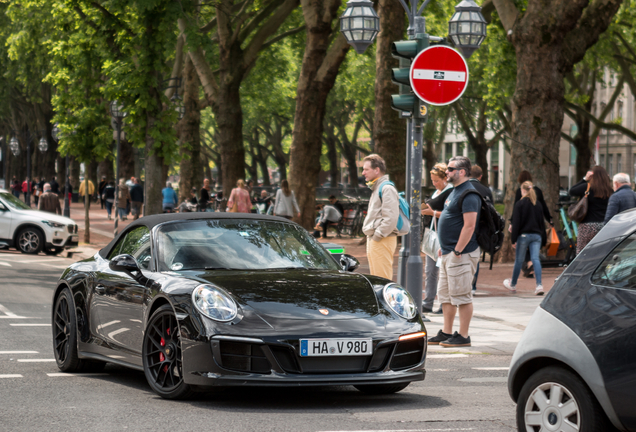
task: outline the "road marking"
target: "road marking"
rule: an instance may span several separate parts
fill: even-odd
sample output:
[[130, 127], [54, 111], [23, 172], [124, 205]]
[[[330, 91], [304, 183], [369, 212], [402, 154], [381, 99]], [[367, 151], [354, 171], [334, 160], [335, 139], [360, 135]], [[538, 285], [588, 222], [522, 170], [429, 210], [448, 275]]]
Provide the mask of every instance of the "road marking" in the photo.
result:
[[47, 373], [47, 376], [52, 377], [81, 377], [100, 376], [105, 376], [109, 374], [105, 373]]
[[10, 326], [25, 327], [31, 327], [46, 326], [50, 327], [52, 325], [50, 324], [37, 324], [26, 323], [22, 324], [10, 324]]
[[509, 380], [508, 379], [507, 377], [482, 377], [478, 378], [462, 378], [457, 380], [460, 381], [465, 382], [480, 383], [505, 383]]
[[0, 354], [39, 354], [39, 352], [37, 351], [0, 351]]
[[19, 318], [19, 316], [15, 314], [10, 311], [4, 306], [0, 304], [0, 312], [4, 313], [7, 318]]
[[10, 260], [10, 262], [15, 263], [33, 263], [52, 262], [62, 261], [66, 259], [64, 258], [59, 258], [55, 259], [49, 259], [29, 260]]
[[0, 379], [5, 378], [21, 378], [24, 377], [20, 374], [0, 374]]
[[470, 355], [466, 354], [434, 354], [430, 355], [427, 355], [426, 358], [428, 359], [432, 359], [451, 358], [460, 358], [467, 357]]
[[8, 267], [12, 267], [12, 265], [6, 262], [0, 261], [0, 265], [6, 266]]
[[38, 362], [54, 362], [57, 360], [53, 359], [19, 359], [16, 361], [21, 362], [35, 363]]
[[509, 367], [473, 367], [472, 369], [476, 370], [491, 371], [497, 371], [501, 370], [502, 371], [507, 370], [505, 371], [509, 370]]
[[445, 431], [443, 432], [462, 431], [471, 431], [475, 429], [471, 428], [446, 428], [444, 429], [413, 429], [391, 430], [369, 430], [351, 431], [347, 430], [333, 431], [318, 431], [321, 432], [434, 432], [440, 432]]

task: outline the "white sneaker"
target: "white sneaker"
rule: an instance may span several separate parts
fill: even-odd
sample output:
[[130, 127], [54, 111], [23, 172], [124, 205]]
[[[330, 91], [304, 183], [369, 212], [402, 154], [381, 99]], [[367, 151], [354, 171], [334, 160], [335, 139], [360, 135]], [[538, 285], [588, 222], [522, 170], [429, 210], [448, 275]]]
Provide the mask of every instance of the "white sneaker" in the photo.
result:
[[503, 284], [507, 289], [511, 291], [511, 293], [516, 293], [516, 286], [512, 286], [511, 284], [511, 280], [509, 279], [505, 279], [503, 282]]
[[542, 285], [538, 285], [535, 290], [535, 295], [540, 296], [544, 295], [544, 290]]

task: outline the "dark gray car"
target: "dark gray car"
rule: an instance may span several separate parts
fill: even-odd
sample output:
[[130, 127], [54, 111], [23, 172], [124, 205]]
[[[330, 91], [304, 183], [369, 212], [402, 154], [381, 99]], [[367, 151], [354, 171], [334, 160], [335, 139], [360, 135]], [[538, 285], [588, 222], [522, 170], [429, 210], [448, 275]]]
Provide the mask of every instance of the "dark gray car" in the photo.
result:
[[517, 404], [517, 423], [520, 431], [609, 431], [613, 430], [636, 431], [636, 209], [621, 213], [611, 220], [564, 271], [533, 316], [512, 358], [508, 382], [509, 394]]

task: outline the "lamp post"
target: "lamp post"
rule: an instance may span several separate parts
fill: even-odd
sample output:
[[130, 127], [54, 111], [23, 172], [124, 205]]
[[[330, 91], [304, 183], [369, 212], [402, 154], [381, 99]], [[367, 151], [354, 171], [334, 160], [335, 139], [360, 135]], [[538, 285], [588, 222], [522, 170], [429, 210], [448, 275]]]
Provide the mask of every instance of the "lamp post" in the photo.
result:
[[[70, 217], [70, 209], [69, 194], [68, 192], [70, 183], [69, 179], [70, 173], [70, 158], [68, 152], [65, 158], [65, 170], [64, 203], [64, 209], [63, 213], [65, 217]], [[54, 141], [58, 144], [61, 137], [59, 127], [56, 122], [51, 132], [52, 137]]]
[[[428, 106], [414, 95], [410, 85], [400, 85], [400, 94], [391, 96], [393, 100], [392, 107], [400, 111], [400, 117], [407, 119], [407, 135], [406, 198], [409, 202], [411, 213], [411, 231], [403, 240], [398, 269], [398, 282], [407, 289], [420, 309], [422, 302], [423, 268], [420, 249], [421, 231], [421, 205], [423, 126], [427, 120]], [[426, 20], [421, 14], [431, 0], [425, 0], [418, 9], [419, 0], [398, 0], [405, 10], [409, 20], [408, 34], [409, 41], [394, 42], [392, 49], [393, 56], [400, 59], [400, 69], [392, 69], [395, 84], [404, 83], [405, 70], [417, 54], [429, 46], [429, 42], [444, 44], [446, 39], [427, 35], [426, 30]], [[449, 23], [449, 38], [467, 59], [483, 41], [486, 35], [486, 23], [481, 13], [481, 8], [472, 0], [464, 0], [454, 7], [456, 11]], [[354, 47], [358, 53], [362, 53], [373, 41], [379, 30], [379, 21], [370, 0], [350, 0], [347, 4], [347, 8], [340, 18], [340, 29], [350, 45]]]
[[128, 115], [124, 110], [124, 105], [116, 100], [115, 100], [110, 103], [110, 110], [111, 116], [116, 128], [116, 147], [115, 186], [115, 197], [114, 206], [115, 210], [114, 231], [114, 235], [117, 236], [118, 232], [118, 201], [119, 189], [120, 155], [121, 128], [123, 119]]
[[2, 152], [3, 174], [3, 179], [4, 183], [3, 188], [9, 190], [7, 168], [7, 142], [5, 137], [0, 137], [0, 142], [2, 142]]
[[16, 157], [20, 155], [20, 145], [16, 135], [21, 135], [26, 139], [27, 147], [27, 151], [26, 155], [27, 161], [27, 180], [26, 197], [25, 202], [30, 208], [31, 188], [31, 136], [28, 130], [20, 133], [14, 130], [14, 136], [11, 140], [9, 144], [12, 152]]

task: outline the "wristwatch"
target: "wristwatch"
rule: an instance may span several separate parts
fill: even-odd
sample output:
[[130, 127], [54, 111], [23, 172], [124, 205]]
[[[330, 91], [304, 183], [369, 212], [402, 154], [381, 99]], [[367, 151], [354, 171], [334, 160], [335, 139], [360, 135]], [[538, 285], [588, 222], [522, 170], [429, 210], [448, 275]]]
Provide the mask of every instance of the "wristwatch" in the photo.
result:
[[456, 256], [460, 256], [461, 254], [461, 252], [460, 252], [455, 249], [454, 248], [453, 252], [455, 255]]

